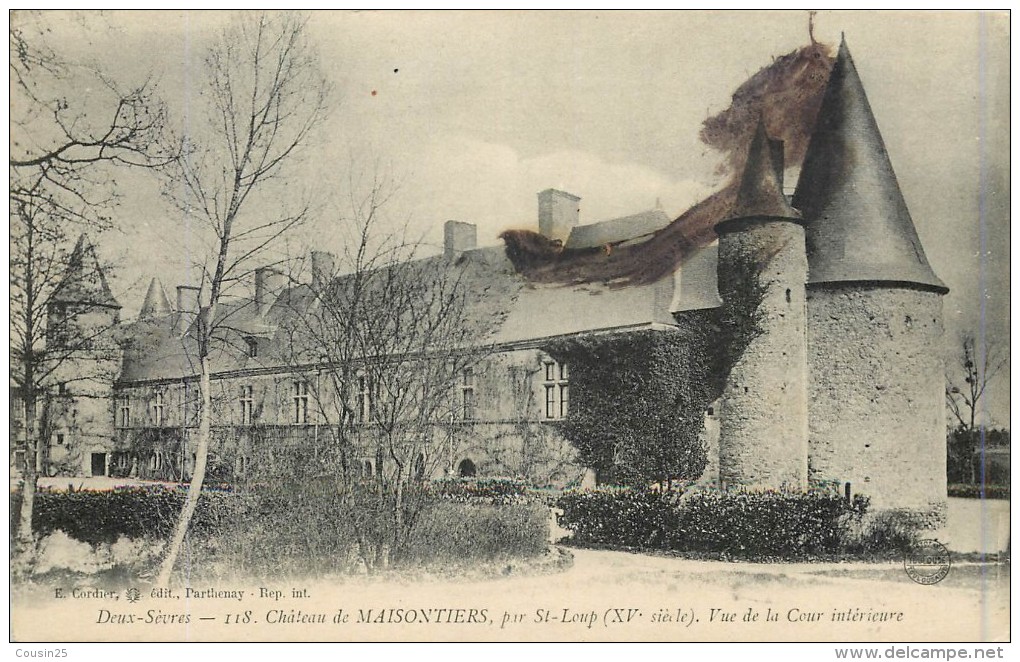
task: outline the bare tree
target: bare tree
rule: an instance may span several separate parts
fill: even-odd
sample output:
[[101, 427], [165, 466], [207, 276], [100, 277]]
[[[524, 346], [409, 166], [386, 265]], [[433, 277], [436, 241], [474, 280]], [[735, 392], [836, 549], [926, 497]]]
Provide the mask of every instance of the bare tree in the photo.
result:
[[[83, 302], [89, 305], [66, 308], [63, 315], [48, 315], [64, 294], [60, 289], [74, 252], [70, 248], [77, 235], [86, 229], [98, 233], [109, 226], [109, 214], [118, 200], [110, 169], [116, 166], [154, 167], [164, 165], [174, 157], [161, 140], [165, 117], [164, 106], [154, 94], [150, 80], [126, 90], [90, 66], [65, 60], [47, 44], [46, 16], [30, 12], [12, 13], [9, 32], [11, 91], [10, 153], [9, 157], [11, 242], [10, 275], [11, 379], [23, 405], [25, 460], [23, 468], [24, 486], [18, 537], [26, 544], [32, 540], [31, 524], [37, 478], [36, 463], [39, 450], [38, 407], [54, 374], [84, 351], [94, 349], [99, 335], [110, 332], [105, 326], [86, 328], [80, 322], [104, 302]], [[87, 96], [78, 92], [87, 86], [92, 90]], [[90, 379], [89, 374], [78, 374], [78, 379]]]
[[983, 400], [990, 383], [1008, 361], [1008, 357], [997, 344], [977, 341], [973, 333], [965, 333], [960, 336], [951, 371], [947, 371], [945, 395], [947, 407], [952, 417], [953, 425], [950, 451], [963, 456], [959, 459], [968, 467], [972, 484], [977, 482], [977, 469], [974, 459], [974, 455], [982, 441], [982, 433], [988, 426], [988, 421], [981, 420]]
[[419, 243], [382, 230], [381, 211], [388, 199], [385, 184], [376, 178], [363, 196], [352, 195], [350, 218], [340, 219], [336, 232], [349, 232], [345, 250], [329, 273], [313, 274], [314, 309], [294, 318], [294, 336], [304, 338], [295, 344], [294, 365], [314, 366], [316, 378], [313, 399], [325, 433], [320, 441], [321, 477], [333, 484], [356, 535], [359, 556], [371, 573], [386, 566], [399, 554], [427, 500], [425, 481], [446, 467], [445, 445], [452, 427], [471, 415], [471, 401], [464, 391], [479, 360], [493, 351], [486, 339], [502, 320], [517, 290], [514, 278], [492, 279], [492, 266], [480, 255], [421, 257]]
[[200, 311], [193, 328], [196, 344], [201, 399], [194, 468], [186, 500], [157, 580], [166, 586], [186, 536], [203, 486], [210, 444], [212, 406], [210, 353], [220, 337], [217, 332], [226, 324], [218, 308], [229, 289], [250, 277], [254, 258], [265, 255], [283, 235], [308, 218], [309, 202], [292, 200], [293, 193], [283, 190], [293, 163], [308, 144], [313, 131], [325, 117], [329, 87], [319, 69], [317, 57], [305, 37], [306, 20], [295, 15], [259, 15], [242, 17], [222, 33], [205, 58], [207, 76], [205, 99], [209, 99], [208, 135], [189, 134], [184, 137], [185, 153], [166, 185], [168, 194], [189, 220], [193, 219], [209, 233], [209, 255], [201, 266]]

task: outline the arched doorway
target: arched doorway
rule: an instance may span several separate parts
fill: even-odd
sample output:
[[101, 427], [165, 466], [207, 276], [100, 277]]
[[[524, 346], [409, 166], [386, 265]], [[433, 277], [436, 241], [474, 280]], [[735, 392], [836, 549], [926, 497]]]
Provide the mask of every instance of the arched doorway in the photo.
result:
[[463, 478], [473, 477], [476, 476], [476, 467], [472, 460], [468, 459], [463, 459], [458, 466], [458, 475]]

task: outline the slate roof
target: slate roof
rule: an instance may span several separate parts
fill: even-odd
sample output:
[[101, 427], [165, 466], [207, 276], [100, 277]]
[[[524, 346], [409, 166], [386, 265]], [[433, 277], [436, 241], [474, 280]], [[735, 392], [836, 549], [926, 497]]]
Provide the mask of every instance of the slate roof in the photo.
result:
[[[798, 219], [801, 215], [792, 208], [783, 192], [783, 170], [782, 143], [776, 143], [768, 139], [763, 120], [760, 118], [748, 152], [748, 156], [734, 205], [730, 211], [730, 219], [753, 218], [781, 218]], [[715, 229], [720, 233], [721, 229], [718, 224]]]
[[84, 232], [79, 237], [68, 261], [64, 276], [51, 297], [52, 302], [67, 303], [81, 303], [116, 308], [121, 307], [113, 295], [92, 244]]
[[145, 319], [166, 316], [172, 314], [172, 308], [160, 281], [158, 278], [153, 278], [150, 283], [140, 312], [139, 317]]
[[800, 210], [804, 218], [809, 268], [809, 284], [873, 281], [917, 284], [943, 293], [948, 290], [929, 265], [898, 183], [883, 140], [845, 39], [841, 44], [825, 93], [794, 197], [793, 206]]
[[[672, 311], [715, 307], [719, 303], [715, 279], [715, 251], [713, 246], [696, 254], [677, 276], [670, 275], [652, 283], [615, 287], [611, 284], [548, 285], [532, 284], [516, 273], [503, 247], [485, 247], [464, 252], [453, 262], [439, 255], [414, 262], [419, 268], [432, 265], [461, 270], [464, 285], [471, 294], [467, 318], [497, 323], [483, 342], [501, 345], [538, 345], [544, 339], [586, 332], [675, 324]], [[309, 285], [295, 285], [284, 289], [263, 316], [251, 300], [223, 302], [217, 315], [222, 327], [211, 359], [214, 373], [265, 368], [285, 368], [294, 364], [287, 354], [294, 349], [294, 334], [287, 329], [301, 329], [293, 323], [312, 313], [317, 301]], [[120, 382], [180, 379], [197, 374], [197, 349], [193, 321], [176, 313], [170, 320], [142, 320], [131, 326]], [[257, 357], [248, 357], [246, 336], [258, 343]], [[332, 280], [331, 287], [344, 288], [347, 276]]]
[[722, 301], [718, 293], [718, 276], [717, 272], [718, 256], [718, 242], [696, 250], [689, 254], [679, 269], [674, 273], [674, 296], [671, 306], [671, 312], [679, 312], [715, 308], [721, 305]]
[[[287, 365], [287, 357], [282, 356], [284, 338], [278, 334], [288, 321], [307, 313], [314, 300], [309, 285], [296, 285], [281, 292], [272, 306], [261, 316], [251, 300], [226, 299], [218, 306], [217, 319], [218, 332], [209, 357], [215, 373]], [[119, 382], [178, 379], [198, 374], [198, 349], [194, 316], [178, 311], [171, 316], [138, 320], [126, 332], [125, 356]], [[259, 343], [257, 357], [248, 356], [248, 337]]]
[[647, 237], [670, 224], [672, 220], [663, 210], [653, 209], [632, 215], [573, 227], [565, 245], [566, 249], [593, 248]]

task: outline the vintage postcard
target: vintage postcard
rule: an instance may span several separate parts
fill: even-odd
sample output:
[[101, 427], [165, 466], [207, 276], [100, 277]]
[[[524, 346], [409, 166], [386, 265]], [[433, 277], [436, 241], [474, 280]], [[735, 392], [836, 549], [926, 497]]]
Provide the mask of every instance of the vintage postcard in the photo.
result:
[[419, 11], [40, 11], [10, 13], [10, 640], [21, 656], [55, 656], [75, 642], [829, 642], [838, 656], [947, 657], [1002, 657], [1010, 642], [1009, 12]]

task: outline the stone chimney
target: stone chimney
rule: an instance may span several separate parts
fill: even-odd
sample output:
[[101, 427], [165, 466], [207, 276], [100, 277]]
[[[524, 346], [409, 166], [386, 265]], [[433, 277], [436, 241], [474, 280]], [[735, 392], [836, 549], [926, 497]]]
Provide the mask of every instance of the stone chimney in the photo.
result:
[[314, 292], [319, 292], [328, 284], [335, 274], [335, 257], [332, 253], [325, 251], [311, 251], [310, 255], [311, 261], [312, 286]]
[[477, 226], [471, 223], [449, 220], [444, 224], [444, 255], [446, 259], [451, 259], [455, 258], [465, 251], [473, 249], [477, 247]]
[[569, 193], [554, 189], [548, 189], [538, 193], [539, 229], [540, 233], [550, 239], [566, 242], [572, 228], [578, 224], [580, 198]]
[[173, 324], [173, 331], [176, 333], [182, 333], [186, 331], [197, 318], [201, 307], [200, 293], [201, 291], [199, 287], [180, 285], [176, 287], [176, 314]]
[[254, 302], [259, 316], [265, 315], [285, 287], [287, 282], [286, 275], [270, 267], [262, 267], [255, 270], [255, 293]]
[[197, 315], [200, 309], [200, 287], [181, 285], [176, 287], [177, 293], [177, 304], [176, 309], [179, 314]]

